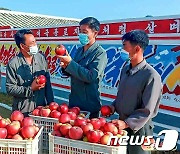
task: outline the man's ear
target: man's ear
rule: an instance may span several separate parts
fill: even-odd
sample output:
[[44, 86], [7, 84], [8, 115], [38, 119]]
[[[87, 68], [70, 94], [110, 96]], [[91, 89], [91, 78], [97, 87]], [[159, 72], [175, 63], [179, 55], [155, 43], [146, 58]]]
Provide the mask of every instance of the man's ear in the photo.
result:
[[20, 48], [24, 50], [24, 47], [22, 43], [20, 43]]
[[98, 31], [95, 31], [95, 33], [94, 37], [96, 38], [98, 34]]
[[137, 45], [135, 49], [136, 49], [136, 53], [137, 53], [143, 49], [138, 45]]

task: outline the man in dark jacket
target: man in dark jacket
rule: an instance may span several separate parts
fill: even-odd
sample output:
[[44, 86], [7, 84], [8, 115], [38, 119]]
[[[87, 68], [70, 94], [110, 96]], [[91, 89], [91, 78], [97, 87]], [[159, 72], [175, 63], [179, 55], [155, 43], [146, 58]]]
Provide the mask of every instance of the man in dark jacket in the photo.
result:
[[67, 52], [65, 56], [61, 56], [59, 57], [61, 61], [61, 65], [65, 70], [71, 77], [71, 92], [69, 98], [69, 103], [70, 107], [76, 106], [80, 107], [81, 110], [85, 110], [90, 112], [91, 113], [90, 118], [98, 117], [101, 105], [100, 98], [100, 84], [102, 80], [104, 74], [104, 70], [107, 64], [107, 55], [105, 50], [96, 42], [96, 38], [100, 29], [100, 24], [98, 20], [92, 17], [87, 17], [80, 22], [80, 27], [79, 40], [82, 45], [82, 47], [78, 48], [75, 56], [73, 60]]

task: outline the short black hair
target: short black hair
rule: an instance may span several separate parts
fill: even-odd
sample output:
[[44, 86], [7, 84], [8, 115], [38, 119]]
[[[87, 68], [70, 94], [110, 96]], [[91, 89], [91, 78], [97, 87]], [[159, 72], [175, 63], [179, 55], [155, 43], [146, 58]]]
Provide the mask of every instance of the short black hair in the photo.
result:
[[81, 26], [82, 25], [86, 25], [84, 24], [89, 25], [90, 28], [94, 30], [99, 31], [100, 29], [100, 23], [96, 18], [92, 17], [87, 17], [83, 19], [82, 19], [79, 24]]
[[145, 31], [141, 30], [133, 30], [129, 32], [124, 35], [123, 34], [122, 40], [125, 41], [129, 41], [131, 44], [138, 45], [144, 50], [145, 50], [149, 43], [149, 39], [147, 33], [146, 35]]
[[14, 36], [15, 41], [17, 46], [19, 47], [17, 48], [20, 48], [20, 44], [22, 43], [25, 44], [25, 39], [24, 35], [27, 34], [33, 34], [31, 30], [27, 29], [20, 29], [22, 30], [18, 30]]

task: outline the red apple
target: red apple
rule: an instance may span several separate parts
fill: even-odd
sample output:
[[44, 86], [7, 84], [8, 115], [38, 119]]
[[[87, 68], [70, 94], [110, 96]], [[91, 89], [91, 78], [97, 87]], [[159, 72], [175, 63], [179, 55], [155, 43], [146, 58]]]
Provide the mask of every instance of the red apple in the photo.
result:
[[59, 119], [59, 118], [61, 114], [59, 111], [55, 110], [54, 110], [50, 113], [50, 117]]
[[70, 122], [71, 118], [70, 118], [69, 114], [61, 114], [59, 118], [59, 122], [62, 123], [66, 123]]
[[6, 138], [8, 139], [12, 139], [13, 136], [12, 135], [8, 135], [8, 133]]
[[103, 131], [99, 130], [97, 130], [98, 134], [99, 132], [100, 138], [104, 135]]
[[23, 140], [23, 139], [19, 134], [15, 134], [17, 135], [12, 136], [12, 139], [19, 140]]
[[62, 135], [59, 130], [54, 130], [52, 133], [53, 136], [56, 136], [61, 137]]
[[68, 109], [69, 111], [68, 106], [66, 103], [64, 103], [62, 104], [58, 107], [58, 111], [62, 113], [68, 113]]
[[58, 106], [59, 107], [58, 103], [54, 102], [51, 102], [49, 106], [50, 110], [52, 111], [53, 110], [57, 110]]
[[97, 118], [99, 119], [101, 123], [101, 127], [103, 127], [106, 122], [106, 119], [102, 117], [99, 117], [101, 118]]
[[32, 114], [35, 116], [40, 116], [40, 109], [37, 108], [33, 110]]
[[77, 115], [73, 112], [68, 112], [69, 116], [70, 116], [71, 120], [75, 120], [77, 117]]
[[55, 125], [54, 123], [53, 130], [56, 130], [54, 131], [58, 130], [59, 130], [59, 129], [62, 124], [63, 123], [56, 123]]
[[72, 139], [78, 140], [82, 138], [83, 136], [83, 130], [79, 127], [77, 126], [73, 126], [73, 127], [69, 129], [69, 137]]
[[17, 111], [13, 111], [10, 118], [12, 122], [13, 121], [22, 121], [24, 118], [24, 116], [20, 111], [16, 110]]
[[46, 77], [43, 75], [39, 75], [37, 78], [37, 83], [40, 84], [45, 84], [46, 82]]
[[74, 121], [74, 126], [79, 126], [80, 128], [82, 124], [83, 125], [87, 123], [85, 118], [81, 117], [77, 117]]
[[92, 124], [94, 129], [96, 130], [100, 128], [101, 126], [101, 122], [98, 118], [95, 118], [91, 119], [91, 124]]
[[30, 117], [25, 117], [22, 122], [22, 124], [21, 122], [22, 127], [27, 126], [33, 126], [34, 124], [34, 122], [32, 118]]
[[80, 111], [80, 108], [78, 107], [74, 107], [68, 110], [77, 114], [75, 115], [79, 115]]
[[84, 135], [86, 135], [87, 134], [89, 130], [93, 130], [93, 125], [90, 123], [86, 123], [88, 124], [81, 125], [81, 127], [83, 131]]
[[60, 56], [66, 55], [65, 54], [66, 52], [66, 48], [62, 45], [58, 45], [55, 49], [55, 53]]
[[59, 127], [61, 128], [59, 129], [62, 135], [66, 136], [68, 134], [69, 130], [72, 126], [69, 124], [63, 124]]
[[7, 136], [7, 129], [5, 128], [0, 128], [0, 139], [5, 139]]
[[40, 111], [40, 115], [44, 117], [49, 117], [49, 116], [51, 112], [52, 111], [48, 108], [42, 108]]
[[22, 127], [21, 132], [22, 136], [26, 139], [29, 139], [34, 137], [35, 133], [35, 131], [34, 126], [24, 126], [26, 127]]
[[94, 143], [98, 143], [100, 139], [100, 135], [98, 131], [94, 130], [90, 130], [87, 134], [88, 141]]
[[36, 136], [39, 131], [40, 128], [38, 126], [34, 125], [35, 134], [34, 138]]
[[4, 128], [9, 124], [7, 120], [2, 118], [1, 120], [0, 118], [0, 128]]
[[20, 122], [18, 121], [13, 121], [12, 123], [6, 126], [6, 130], [7, 128], [8, 135], [12, 135], [12, 136], [18, 133], [20, 129]]
[[101, 107], [101, 112], [102, 116], [107, 116], [111, 115], [112, 112], [110, 106], [106, 105], [105, 105]]
[[107, 132], [109, 132], [113, 133], [115, 131], [113, 130], [117, 128], [114, 124], [109, 122], [110, 123], [106, 123], [104, 126], [104, 130]]

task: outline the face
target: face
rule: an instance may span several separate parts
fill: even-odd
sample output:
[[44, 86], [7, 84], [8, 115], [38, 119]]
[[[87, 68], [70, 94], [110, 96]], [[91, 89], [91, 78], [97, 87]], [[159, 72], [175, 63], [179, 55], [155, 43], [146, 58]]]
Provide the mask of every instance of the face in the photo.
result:
[[131, 59], [136, 57], [140, 50], [141, 49], [139, 45], [136, 45], [132, 44], [128, 41], [123, 41], [123, 49], [128, 52]]
[[27, 55], [28, 54], [27, 51], [28, 53], [30, 49], [29, 48], [33, 46], [37, 45], [35, 38], [32, 34], [26, 34], [24, 35], [25, 39], [25, 44], [21, 43], [20, 46], [22, 50], [23, 54]]
[[95, 40], [96, 37], [98, 33], [96, 30], [92, 30], [89, 26], [89, 25], [84, 24], [86, 25], [81, 25], [80, 28], [80, 33], [82, 33], [87, 34], [90, 42]]

